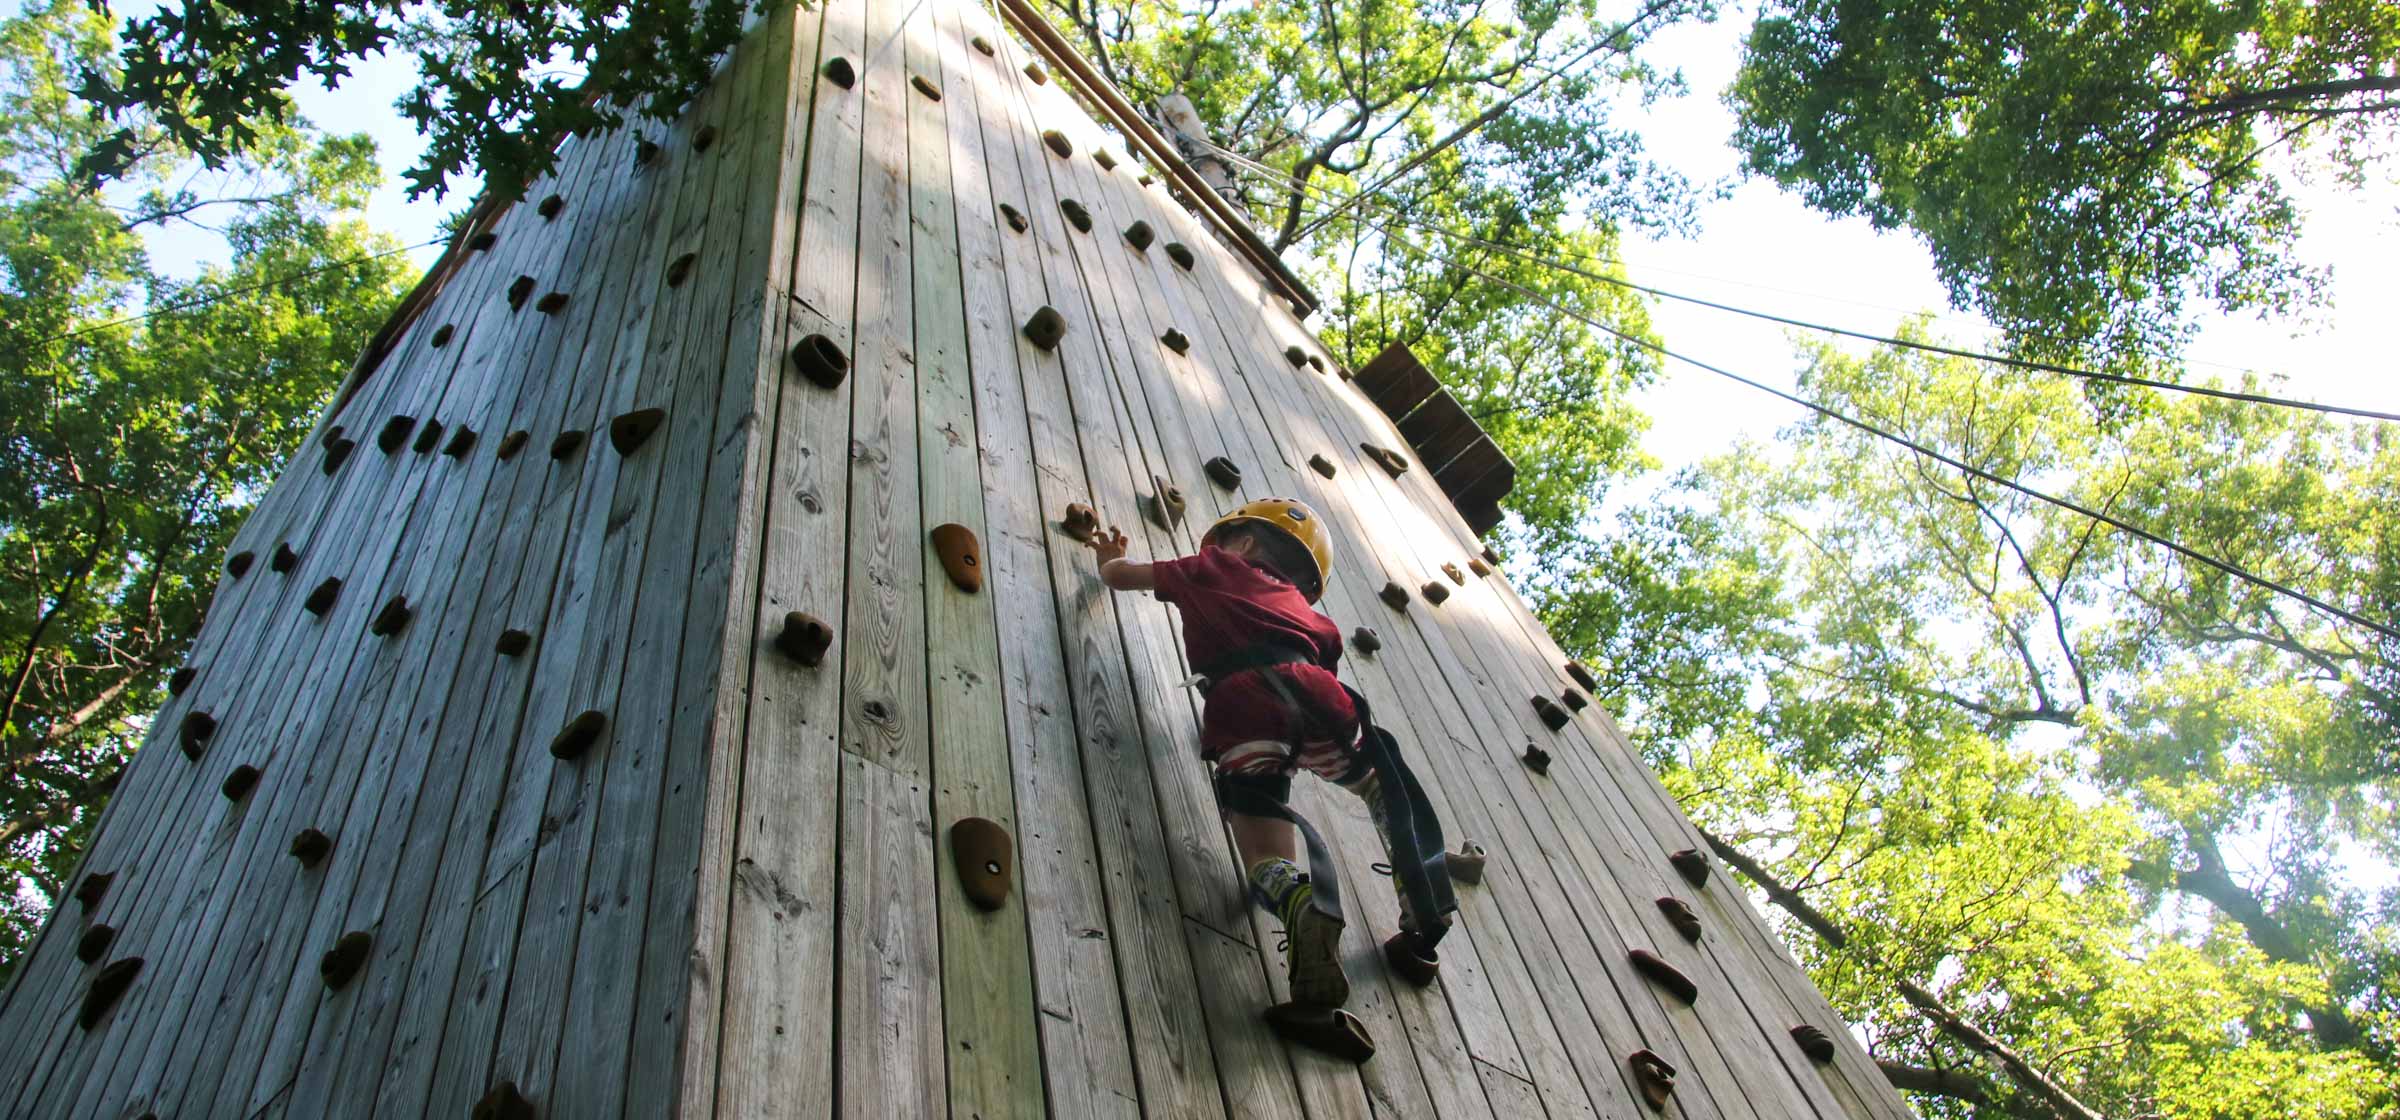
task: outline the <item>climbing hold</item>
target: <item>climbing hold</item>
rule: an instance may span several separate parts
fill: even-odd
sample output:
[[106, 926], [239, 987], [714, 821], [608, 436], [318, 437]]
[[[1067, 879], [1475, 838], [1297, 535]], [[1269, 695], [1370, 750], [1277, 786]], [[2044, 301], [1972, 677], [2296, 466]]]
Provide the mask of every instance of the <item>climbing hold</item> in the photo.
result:
[[529, 441], [530, 433], [519, 428], [506, 434], [496, 447], [496, 458], [501, 461], [509, 460], [519, 453]]
[[436, 328], [429, 340], [431, 346], [435, 348], [444, 347], [454, 334], [454, 325], [445, 323]]
[[1189, 338], [1178, 329], [1170, 328], [1161, 337], [1161, 342], [1179, 355], [1188, 353], [1190, 342]]
[[994, 911], [1004, 907], [1012, 884], [1013, 845], [1008, 832], [998, 823], [980, 817], [968, 817], [955, 822], [950, 829], [951, 850], [962, 889], [972, 903], [982, 910]]
[[1837, 1052], [1835, 1043], [1824, 1030], [1812, 1024], [1802, 1024], [1790, 1028], [1790, 1034], [1804, 1054], [1819, 1064], [1830, 1064], [1835, 1060]]
[[1546, 776], [1551, 759], [1550, 755], [1533, 744], [1528, 743], [1525, 752], [1521, 757], [1521, 761], [1536, 774]]
[[793, 346], [790, 356], [791, 361], [801, 374], [818, 387], [831, 390], [840, 386], [850, 367], [849, 359], [839, 346], [823, 334], [810, 334]]
[[1427, 581], [1420, 589], [1420, 594], [1429, 605], [1438, 606], [1445, 602], [1450, 594], [1449, 588], [1437, 581]]
[[1049, 129], [1042, 132], [1041, 137], [1044, 144], [1056, 155], [1062, 158], [1071, 157], [1074, 148], [1070, 139], [1057, 129]]
[[1627, 956], [1637, 970], [1688, 1005], [1695, 1003], [1699, 992], [1696, 984], [1664, 959], [1645, 949], [1632, 949]]
[[171, 673], [168, 683], [168, 689], [171, 696], [180, 696], [189, 686], [196, 677], [196, 668], [187, 665], [179, 667]]
[[1487, 545], [1482, 550], [1480, 554], [1487, 563], [1496, 567], [1501, 563], [1500, 557], [1492, 546]]
[[87, 1031], [91, 1030], [130, 986], [143, 967], [143, 958], [129, 957], [112, 962], [101, 969], [93, 978], [82, 1002], [77, 1018], [78, 1026]]
[[438, 446], [445, 429], [443, 424], [435, 419], [429, 419], [419, 428], [417, 436], [412, 445], [412, 450], [420, 455], [433, 451]]
[[1314, 454], [1309, 461], [1311, 468], [1324, 477], [1329, 479], [1335, 477], [1338, 468], [1331, 461], [1321, 454]]
[[471, 451], [478, 437], [473, 429], [462, 425], [455, 429], [449, 441], [442, 449], [442, 455], [454, 458], [463, 458]]
[[1300, 1003], [1285, 1003], [1268, 1007], [1264, 1017], [1275, 1034], [1286, 1040], [1350, 1062], [1362, 1064], [1374, 1057], [1375, 1047], [1363, 1023], [1345, 1009]]
[[1219, 456], [1208, 460], [1204, 467], [1204, 473], [1217, 485], [1227, 490], [1237, 490], [1242, 480], [1242, 475], [1238, 466], [1225, 456]]
[[487, 230], [477, 233], [470, 239], [469, 246], [472, 251], [488, 251], [496, 245], [497, 237], [496, 231]]
[[1563, 729], [1571, 719], [1570, 714], [1545, 695], [1532, 696], [1532, 704], [1544, 725], [1554, 732]]
[[1431, 985], [1439, 976], [1439, 956], [1432, 948], [1419, 945], [1415, 936], [1404, 930], [1393, 935], [1382, 944], [1384, 957], [1395, 973], [1416, 987], [1422, 988]]
[[279, 542], [270, 560], [270, 570], [279, 574], [288, 572], [295, 568], [299, 560], [298, 554], [285, 542]]
[[345, 438], [338, 438], [326, 446], [326, 455], [322, 465], [323, 474], [330, 475], [335, 473], [344, 463], [356, 446], [355, 441]]
[[1043, 351], [1054, 351], [1066, 332], [1066, 324], [1062, 315], [1056, 310], [1048, 306], [1043, 306], [1030, 317], [1022, 328], [1023, 336]]
[[1137, 220], [1125, 229], [1123, 234], [1127, 242], [1137, 250], [1146, 251], [1155, 239], [1155, 233], [1147, 222]]
[[536, 304], [536, 311], [546, 314], [555, 314], [564, 308], [568, 302], [569, 296], [564, 292], [554, 291], [544, 295]]
[[793, 611], [785, 614], [782, 628], [773, 640], [775, 648], [804, 666], [817, 666], [832, 643], [834, 635], [830, 627], [820, 619], [803, 612]]
[[563, 461], [576, 453], [586, 441], [586, 433], [581, 430], [569, 429], [561, 432], [554, 438], [549, 448], [549, 455], [555, 461]]
[[676, 257], [667, 268], [665, 278], [667, 285], [671, 288], [680, 286], [688, 276], [696, 258], [696, 252], [687, 252]]
[[76, 956], [86, 964], [97, 963], [103, 956], [117, 933], [114, 928], [105, 924], [97, 924], [88, 929], [77, 941]]
[[1179, 242], [1169, 242], [1163, 247], [1166, 254], [1179, 266], [1188, 272], [1195, 266], [1196, 258], [1189, 247]]
[[327, 834], [313, 827], [303, 829], [294, 835], [289, 847], [289, 854], [299, 860], [304, 867], [313, 868], [329, 853], [333, 845], [333, 839]]
[[1093, 227], [1093, 221], [1087, 209], [1078, 200], [1070, 199], [1060, 199], [1059, 207], [1069, 222], [1078, 232], [1089, 233]]
[[1709, 874], [1710, 862], [1707, 856], [1696, 849], [1684, 849], [1672, 853], [1667, 857], [1670, 864], [1694, 887], [1704, 886]]
[[1628, 1057], [1629, 1067], [1633, 1070], [1646, 1102], [1655, 1111], [1664, 1112], [1666, 1104], [1673, 1091], [1677, 1069], [1661, 1057], [1648, 1049], [1640, 1049]]
[[1395, 478], [1409, 469], [1409, 461], [1396, 451], [1368, 442], [1361, 442], [1360, 447], [1367, 456]]
[[536, 284], [534, 278], [521, 275], [513, 281], [507, 290], [506, 299], [512, 311], [520, 309], [531, 295]]
[[1289, 364], [1296, 368], [1306, 364], [1309, 356], [1299, 345], [1291, 345], [1284, 352], [1284, 356]]
[[546, 221], [553, 220], [563, 210], [565, 203], [564, 199], [560, 195], [552, 194], [543, 199], [537, 206], [537, 212]]
[[1310, 353], [1306, 359], [1308, 365], [1321, 375], [1326, 372], [1325, 365], [1321, 356]]
[[86, 911], [94, 908], [103, 898], [112, 884], [115, 877], [115, 872], [87, 874], [77, 885], [73, 892], [73, 896]]
[[388, 455], [396, 452], [407, 443], [409, 435], [416, 425], [416, 419], [412, 416], [396, 414], [389, 418], [383, 426], [377, 438], [379, 449]]
[[606, 726], [606, 716], [598, 710], [586, 710], [569, 721], [554, 737], [549, 746], [549, 752], [554, 758], [570, 761], [581, 757], [595, 745]]
[[1373, 629], [1362, 626], [1354, 629], [1351, 639], [1353, 645], [1361, 654], [1371, 655], [1380, 650], [1382, 645], [1379, 635]]
[[533, 1106], [521, 1093], [512, 1081], [502, 1081], [492, 1087], [473, 1107], [470, 1114], [470, 1120], [536, 1120], [537, 1114]]
[[1409, 601], [1409, 595], [1405, 588], [1395, 581], [1388, 581], [1380, 593], [1380, 597], [1387, 605], [1396, 610], [1405, 610]]
[[982, 584], [979, 544], [973, 531], [960, 524], [949, 523], [935, 527], [931, 533], [932, 544], [947, 575], [960, 590], [971, 593], [979, 591]]
[[1570, 661], [1565, 664], [1565, 671], [1574, 681], [1584, 689], [1591, 692], [1598, 692], [1599, 681], [1590, 668], [1579, 661]]
[[992, 57], [995, 53], [995, 49], [989, 40], [979, 34], [970, 39], [971, 44], [978, 52]]
[[662, 408], [639, 409], [616, 417], [610, 423], [609, 436], [612, 447], [622, 456], [628, 456], [641, 447], [663, 423], [666, 414]]
[[1099, 528], [1096, 512], [1091, 506], [1083, 503], [1070, 503], [1059, 526], [1066, 534], [1080, 541], [1089, 541]]
[[303, 608], [313, 615], [321, 617], [331, 609], [337, 598], [343, 582], [337, 577], [328, 577], [313, 589], [303, 603]]
[[197, 760], [205, 749], [205, 744], [216, 732], [218, 723], [211, 713], [203, 710], [195, 710], [187, 713], [180, 724], [178, 733], [181, 750], [190, 759]]
[[1492, 569], [1479, 557], [1470, 558], [1468, 565], [1469, 571], [1478, 577], [1486, 577], [1490, 575]]
[[1694, 910], [1683, 900], [1672, 897], [1661, 897], [1656, 900], [1656, 906], [1687, 941], [1696, 943], [1701, 939], [1703, 931], [1700, 919]]
[[334, 947], [323, 954], [319, 962], [320, 977], [329, 990], [339, 991], [349, 983], [365, 963], [372, 945], [372, 936], [364, 930], [355, 930], [341, 935]]
[[1047, 73], [1038, 62], [1029, 61], [1022, 70], [1035, 84], [1043, 84], [1047, 82]]
[[495, 649], [502, 656], [513, 657], [521, 655], [530, 647], [532, 637], [528, 632], [517, 629], [506, 629], [495, 642]]
[[239, 801], [254, 788], [262, 772], [257, 767], [245, 764], [235, 767], [221, 783], [221, 793], [229, 800]]
[[1465, 573], [1453, 563], [1444, 563], [1440, 569], [1453, 583], [1462, 585], [1465, 581]]
[[1143, 173], [1137, 177], [1137, 185], [1145, 187], [1151, 186], [1154, 180], [1149, 174]]
[[853, 66], [845, 57], [835, 56], [824, 64], [821, 71], [826, 78], [838, 87], [847, 90], [854, 87], [857, 75]]
[[655, 159], [660, 149], [659, 145], [653, 141], [645, 138], [637, 141], [635, 156], [636, 165], [647, 165]]
[[1094, 161], [1104, 170], [1113, 170], [1117, 165], [1117, 161], [1113, 154], [1104, 149], [1096, 149], [1092, 152]]
[[254, 563], [255, 559], [254, 551], [245, 550], [234, 554], [228, 559], [225, 571], [232, 577], [238, 579], [244, 576]]
[[935, 83], [921, 75], [911, 75], [911, 85], [919, 92], [931, 100], [938, 103], [942, 98], [942, 94], [939, 88]]
[[704, 125], [695, 131], [691, 139], [691, 147], [695, 153], [704, 152], [712, 146], [717, 136], [717, 128], [713, 125]]
[[379, 637], [388, 637], [402, 630], [414, 615], [404, 595], [395, 595], [385, 603], [371, 619], [369, 629], [372, 634]]
[[1153, 520], [1162, 528], [1172, 529], [1182, 521], [1186, 508], [1186, 502], [1181, 490], [1163, 477], [1153, 475], [1154, 490], [1151, 499], [1151, 512]]
[[1024, 233], [1029, 227], [1029, 222], [1021, 211], [1009, 204], [1003, 203], [998, 206], [1006, 223], [1014, 232]]
[[1579, 712], [1585, 708], [1589, 702], [1583, 693], [1571, 688], [1562, 691], [1560, 699], [1569, 710]]
[[1446, 854], [1445, 865], [1453, 881], [1472, 885], [1481, 884], [1487, 859], [1485, 849], [1474, 840], [1470, 839], [1463, 842], [1458, 850]]

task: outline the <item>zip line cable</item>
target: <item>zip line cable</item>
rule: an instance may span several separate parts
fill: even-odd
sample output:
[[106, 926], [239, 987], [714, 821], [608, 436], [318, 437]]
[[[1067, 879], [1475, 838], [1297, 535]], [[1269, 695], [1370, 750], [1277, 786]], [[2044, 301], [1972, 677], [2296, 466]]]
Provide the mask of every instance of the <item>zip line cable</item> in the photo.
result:
[[1576, 310], [1565, 307], [1532, 290], [1409, 241], [1385, 226], [1360, 218], [1400, 244], [1514, 291], [1554, 312], [1582, 322], [1627, 343], [1761, 391], [1907, 449], [1973, 477], [2069, 511], [2167, 549], [2176, 554], [2266, 590], [2286, 596], [2393, 641], [2400, 641], [2400, 626], [2377, 622], [2354, 612], [2106, 513], [1991, 473], [1911, 439], [1821, 403], [1677, 352], [1659, 343], [1640, 338]]
[[[2400, 422], [2400, 413], [2158, 380], [1977, 351], [1847, 329], [1690, 296], [1587, 270], [1578, 266], [1466, 232], [1387, 214], [1387, 222], [1505, 253], [1532, 264], [1649, 295], [1795, 327], [1922, 352], [1991, 363], [2021, 369], [2277, 407], [2285, 407], [2390, 422]], [[1210, 143], [1210, 147], [1283, 185], [1289, 185], [1336, 206], [1329, 214], [1340, 212], [1365, 198], [1367, 191], [1342, 196], [1322, 187], [1301, 183], [1272, 168]], [[1376, 202], [1390, 205], [1389, 198], [1375, 198]]]

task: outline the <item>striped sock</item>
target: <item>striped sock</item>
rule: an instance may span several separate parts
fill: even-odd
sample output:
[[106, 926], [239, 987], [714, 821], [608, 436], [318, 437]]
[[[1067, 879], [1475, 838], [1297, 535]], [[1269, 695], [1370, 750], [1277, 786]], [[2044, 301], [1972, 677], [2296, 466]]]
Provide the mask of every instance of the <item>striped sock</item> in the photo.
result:
[[1283, 921], [1288, 927], [1299, 912], [1307, 907], [1313, 896], [1313, 887], [1306, 876], [1293, 861], [1279, 857], [1268, 857], [1250, 867], [1248, 882], [1253, 901]]

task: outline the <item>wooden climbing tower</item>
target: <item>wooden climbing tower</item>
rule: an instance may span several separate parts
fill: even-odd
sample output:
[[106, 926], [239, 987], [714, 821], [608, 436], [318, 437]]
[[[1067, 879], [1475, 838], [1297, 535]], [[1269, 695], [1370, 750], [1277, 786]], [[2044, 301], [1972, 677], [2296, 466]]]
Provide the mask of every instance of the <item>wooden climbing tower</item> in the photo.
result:
[[[318, 430], [242, 531], [187, 669], [112, 803], [72, 889], [0, 1004], [0, 1114], [16, 1117], [1441, 1117], [1645, 1117], [1668, 1066], [1664, 1116], [1899, 1120], [1907, 1110], [1724, 873], [1680, 852], [1703, 846], [1501, 577], [1478, 541], [1514, 471], [1404, 350], [1347, 373], [1300, 323], [1310, 297], [1130, 110], [1018, 2], [835, 0], [765, 16], [686, 117], [574, 142], [520, 203], [484, 207], [370, 350]], [[1172, 612], [1144, 597], [1107, 594], [1061, 520], [1079, 502], [1137, 535], [1137, 556], [1187, 552], [1218, 511], [1264, 494], [1300, 495], [1329, 518], [1338, 562], [1324, 606], [1357, 640], [1343, 671], [1406, 741], [1451, 834], [1488, 850], [1433, 989], [1397, 985], [1373, 949], [1396, 915], [1364, 813], [1304, 781], [1300, 804], [1343, 849], [1355, 1009], [1383, 1047], [1363, 1068], [1286, 1048], [1259, 1023], [1284, 982], [1274, 929], [1245, 903], [1194, 747], [1197, 722]], [[994, 822], [1010, 851], [968, 871], [1007, 888], [995, 910], [970, 903], [951, 842], [967, 818]]]

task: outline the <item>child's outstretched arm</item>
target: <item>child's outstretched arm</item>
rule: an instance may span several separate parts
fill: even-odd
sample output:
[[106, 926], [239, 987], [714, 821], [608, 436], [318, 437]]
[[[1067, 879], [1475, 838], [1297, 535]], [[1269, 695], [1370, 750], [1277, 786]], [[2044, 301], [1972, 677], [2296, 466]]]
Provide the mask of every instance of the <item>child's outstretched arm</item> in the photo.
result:
[[1099, 573], [1104, 583], [1112, 589], [1122, 591], [1155, 590], [1155, 579], [1151, 564], [1126, 560], [1128, 538], [1118, 527], [1112, 526], [1106, 531], [1094, 534], [1088, 543], [1099, 559]]

